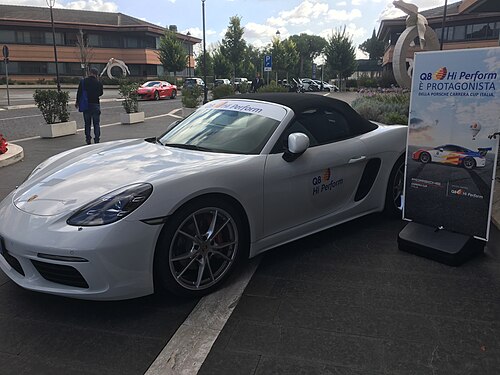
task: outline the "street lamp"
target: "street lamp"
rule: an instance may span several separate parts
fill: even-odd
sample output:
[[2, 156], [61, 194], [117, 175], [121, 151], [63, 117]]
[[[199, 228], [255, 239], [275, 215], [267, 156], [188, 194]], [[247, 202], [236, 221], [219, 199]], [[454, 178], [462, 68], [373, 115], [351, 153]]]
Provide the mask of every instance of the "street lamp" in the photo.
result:
[[447, 12], [447, 0], [445, 0], [444, 10], [442, 22], [441, 38], [440, 45], [440, 50], [443, 50], [444, 36], [445, 27], [445, 23]]
[[57, 91], [61, 91], [59, 76], [58, 63], [57, 53], [55, 37], [55, 30], [53, 16], [53, 7], [55, 4], [55, 0], [46, 0], [46, 2], [50, 9], [51, 23], [52, 28], [53, 44], [54, 53], [55, 61], [56, 73]]
[[[280, 38], [280, 32], [278, 29], [276, 32], [276, 36], [279, 42]], [[278, 72], [277, 68], [275, 73], [276, 79], [276, 85], [278, 82]]]
[[204, 86], [204, 100], [203, 102], [204, 104], [208, 102], [207, 96], [208, 92], [207, 87], [207, 77], [206, 56], [206, 47], [205, 26], [205, 1], [207, 0], [201, 0], [202, 2], [202, 10], [203, 30], [203, 58]]
[[191, 77], [191, 47], [192, 49], [191, 40], [191, 33], [188, 31], [186, 35], [189, 37], [188, 42], [188, 77]]

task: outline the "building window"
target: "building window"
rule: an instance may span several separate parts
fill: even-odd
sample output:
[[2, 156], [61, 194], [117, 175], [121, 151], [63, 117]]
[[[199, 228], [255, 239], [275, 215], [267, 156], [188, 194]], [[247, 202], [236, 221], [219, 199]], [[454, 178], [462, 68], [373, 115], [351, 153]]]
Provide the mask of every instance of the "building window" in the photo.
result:
[[9, 30], [0, 30], [0, 43], [15, 43], [16, 40], [15, 31]]
[[453, 29], [453, 37], [450, 39], [456, 41], [465, 39], [465, 35], [466, 27], [465, 25], [460, 25], [458, 26], [454, 26]]

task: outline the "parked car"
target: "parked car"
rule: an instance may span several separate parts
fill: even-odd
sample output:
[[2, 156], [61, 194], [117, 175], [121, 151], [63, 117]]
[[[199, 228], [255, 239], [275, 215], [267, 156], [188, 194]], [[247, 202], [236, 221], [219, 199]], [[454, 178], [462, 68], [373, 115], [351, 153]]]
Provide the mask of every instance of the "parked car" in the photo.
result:
[[320, 85], [319, 85], [313, 80], [309, 78], [301, 78], [300, 81], [301, 82], [303, 86], [305, 91], [320, 91]]
[[458, 166], [461, 166], [469, 170], [479, 167], [484, 167], [486, 164], [486, 157], [487, 152], [492, 150], [492, 148], [478, 148], [478, 151], [474, 151], [458, 145], [446, 144], [448, 145], [443, 145], [430, 149], [420, 149], [412, 154], [412, 159], [425, 164], [432, 162]]
[[230, 80], [228, 79], [215, 79], [214, 83], [214, 87], [220, 86], [221, 85], [230, 85]]
[[0, 203], [0, 226], [0, 268], [14, 282], [29, 290], [83, 299], [114, 300], [144, 296], [162, 288], [181, 295], [200, 296], [219, 287], [239, 262], [275, 247], [369, 213], [384, 211], [400, 215], [407, 127], [398, 125], [387, 126], [365, 120], [345, 102], [326, 97], [291, 93], [245, 94], [208, 102], [190, 116], [171, 126], [158, 138], [123, 140], [78, 147], [53, 156], [36, 167], [26, 180]]
[[153, 100], [157, 100], [167, 98], [175, 99], [177, 94], [177, 86], [173, 85], [166, 81], [148, 81], [143, 84], [138, 88], [137, 93], [140, 99]]
[[235, 88], [236, 91], [240, 91], [240, 85], [241, 83], [245, 83], [250, 84], [250, 83], [247, 78], [241, 77], [236, 77], [238, 78], [234, 78], [233, 84]]
[[323, 85], [323, 91], [336, 92], [340, 91], [339, 90], [337, 86], [332, 84], [327, 83], [329, 82], [318, 80], [314, 80], [314, 81], [320, 88], [321, 90], [321, 85]]
[[205, 86], [203, 79], [199, 78], [186, 78], [183, 85], [183, 89], [187, 89], [192, 88], [197, 86], [203, 89]]

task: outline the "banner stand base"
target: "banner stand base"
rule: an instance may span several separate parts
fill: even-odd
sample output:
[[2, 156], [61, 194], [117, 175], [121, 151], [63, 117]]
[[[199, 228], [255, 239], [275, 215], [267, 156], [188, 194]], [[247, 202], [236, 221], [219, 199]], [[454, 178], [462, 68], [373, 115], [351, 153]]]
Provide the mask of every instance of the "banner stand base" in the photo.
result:
[[433, 227], [413, 222], [411, 222], [398, 234], [398, 246], [400, 250], [437, 261], [452, 266], [459, 266], [468, 260], [478, 255], [483, 253], [486, 242], [474, 238], [474, 237], [458, 233], [437, 229]]

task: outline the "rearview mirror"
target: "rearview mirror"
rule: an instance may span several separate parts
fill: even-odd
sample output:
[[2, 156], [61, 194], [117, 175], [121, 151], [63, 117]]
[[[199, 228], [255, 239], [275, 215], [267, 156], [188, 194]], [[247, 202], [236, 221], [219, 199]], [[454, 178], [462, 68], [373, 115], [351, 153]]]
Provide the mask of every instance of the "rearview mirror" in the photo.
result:
[[283, 159], [288, 162], [291, 162], [295, 160], [305, 152], [309, 146], [310, 142], [308, 136], [303, 133], [293, 133], [288, 136], [288, 147], [283, 155]]

